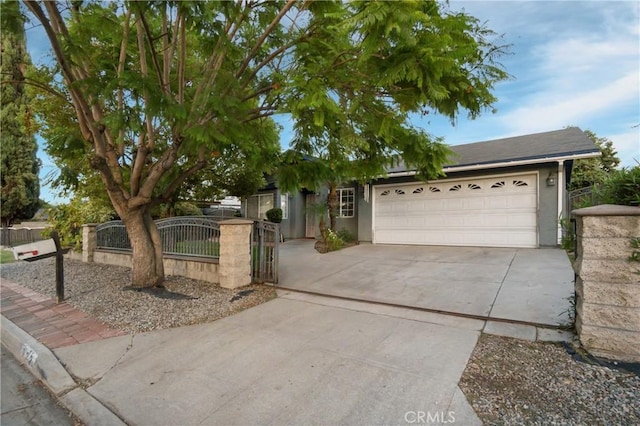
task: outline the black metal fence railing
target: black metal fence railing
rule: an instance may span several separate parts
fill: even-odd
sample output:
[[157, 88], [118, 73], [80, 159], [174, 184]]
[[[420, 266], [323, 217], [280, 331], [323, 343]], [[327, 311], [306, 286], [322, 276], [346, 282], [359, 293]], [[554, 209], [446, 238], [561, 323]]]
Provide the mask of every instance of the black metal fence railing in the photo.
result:
[[[162, 243], [162, 249], [164, 254], [181, 256], [218, 258], [220, 251], [220, 232], [218, 223], [215, 219], [203, 216], [184, 216], [158, 220], [156, 222]], [[97, 241], [97, 248], [125, 251], [131, 251], [131, 244], [124, 223], [119, 220], [101, 224], [96, 227]]]
[[252, 264], [252, 277], [254, 282], [268, 282], [276, 284], [278, 281], [278, 260], [280, 237], [279, 224], [258, 220], [254, 224], [251, 238], [252, 242], [251, 260]]
[[600, 199], [599, 194], [598, 187], [591, 186], [582, 188], [569, 192], [569, 210], [572, 211], [579, 208], [592, 206], [600, 204]]

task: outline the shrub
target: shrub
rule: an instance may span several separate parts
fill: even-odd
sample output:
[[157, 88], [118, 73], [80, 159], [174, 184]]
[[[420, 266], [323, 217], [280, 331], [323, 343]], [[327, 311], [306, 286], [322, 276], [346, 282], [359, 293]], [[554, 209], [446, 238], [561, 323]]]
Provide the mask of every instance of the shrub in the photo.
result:
[[174, 204], [164, 204], [157, 206], [152, 209], [151, 214], [154, 219], [181, 216], [198, 216], [203, 214], [202, 210], [192, 203], [188, 202], [177, 202]]
[[640, 166], [636, 166], [632, 168], [625, 168], [618, 170], [614, 170], [605, 181], [599, 191], [599, 199], [602, 204], [613, 204], [635, 206], [640, 206]]
[[267, 219], [271, 222], [276, 223], [281, 223], [283, 214], [282, 209], [278, 208], [272, 208], [266, 212]]
[[203, 214], [201, 209], [194, 204], [189, 202], [180, 202], [176, 204], [175, 209], [176, 216], [198, 216]]
[[113, 219], [117, 216], [112, 209], [88, 200], [79, 198], [75, 198], [67, 204], [52, 207], [49, 211], [49, 221], [58, 233], [63, 247], [70, 247], [75, 251], [80, 251], [82, 248], [82, 225], [90, 223], [102, 223]]
[[329, 229], [327, 231], [327, 238], [326, 245], [327, 251], [334, 251], [339, 250], [344, 246], [344, 242], [333, 230]]

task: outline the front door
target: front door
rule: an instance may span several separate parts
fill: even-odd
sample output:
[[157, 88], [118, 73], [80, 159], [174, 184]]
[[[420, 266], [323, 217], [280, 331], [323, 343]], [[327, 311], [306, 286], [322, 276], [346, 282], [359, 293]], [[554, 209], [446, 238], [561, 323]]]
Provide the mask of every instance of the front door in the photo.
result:
[[316, 218], [314, 206], [316, 202], [316, 194], [306, 194], [306, 219], [305, 238], [316, 238]]

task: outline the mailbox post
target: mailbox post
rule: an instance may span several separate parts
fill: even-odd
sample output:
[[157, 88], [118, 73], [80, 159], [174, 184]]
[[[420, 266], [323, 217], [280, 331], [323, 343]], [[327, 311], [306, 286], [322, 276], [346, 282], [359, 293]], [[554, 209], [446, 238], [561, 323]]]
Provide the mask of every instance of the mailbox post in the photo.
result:
[[12, 248], [13, 253], [16, 260], [24, 260], [30, 262], [54, 256], [56, 257], [56, 297], [57, 303], [61, 303], [64, 299], [64, 253], [61, 247], [59, 237], [57, 231], [52, 231], [50, 239], [39, 241], [18, 246]]

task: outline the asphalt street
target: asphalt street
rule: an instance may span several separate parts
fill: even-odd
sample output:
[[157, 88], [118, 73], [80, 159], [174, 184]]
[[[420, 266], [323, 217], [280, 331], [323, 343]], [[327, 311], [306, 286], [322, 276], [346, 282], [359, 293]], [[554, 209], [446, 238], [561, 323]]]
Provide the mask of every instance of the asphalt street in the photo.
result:
[[1, 368], [1, 398], [0, 405], [1, 409], [0, 422], [3, 426], [32, 425], [42, 426], [49, 425], [79, 425], [72, 418], [67, 410], [58, 404], [56, 400], [40, 382], [15, 359], [11, 353], [2, 346], [0, 362]]

